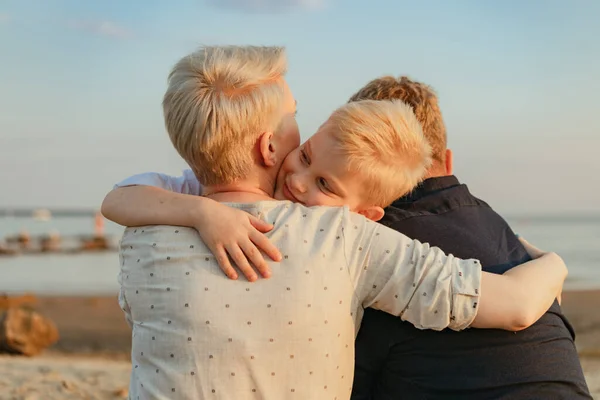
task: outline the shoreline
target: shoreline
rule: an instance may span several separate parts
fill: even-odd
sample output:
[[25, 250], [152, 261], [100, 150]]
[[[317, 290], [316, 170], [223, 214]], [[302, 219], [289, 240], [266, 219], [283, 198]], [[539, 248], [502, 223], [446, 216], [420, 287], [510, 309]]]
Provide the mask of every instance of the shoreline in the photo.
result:
[[[48, 350], [54, 352], [77, 353], [116, 354], [129, 353], [131, 344], [130, 329], [118, 304], [117, 295], [45, 295], [36, 297], [36, 303], [32, 306], [43, 315], [54, 321], [60, 333], [60, 340]], [[600, 357], [600, 299], [600, 289], [565, 290], [562, 295], [562, 310], [575, 329], [576, 335], [576, 343], [579, 353], [583, 356]]]
[[[11, 399], [81, 399], [85, 398], [106, 399], [123, 399], [128, 397], [127, 391], [130, 369], [131, 331], [118, 304], [117, 295], [99, 296], [75, 296], [63, 295], [59, 296], [37, 296], [31, 306], [56, 324], [60, 334], [58, 342], [38, 356], [29, 358], [20, 356], [0, 355], [0, 393], [6, 393]], [[576, 331], [576, 345], [592, 397], [600, 398], [600, 311], [600, 289], [592, 290], [569, 290], [562, 293], [562, 309]]]

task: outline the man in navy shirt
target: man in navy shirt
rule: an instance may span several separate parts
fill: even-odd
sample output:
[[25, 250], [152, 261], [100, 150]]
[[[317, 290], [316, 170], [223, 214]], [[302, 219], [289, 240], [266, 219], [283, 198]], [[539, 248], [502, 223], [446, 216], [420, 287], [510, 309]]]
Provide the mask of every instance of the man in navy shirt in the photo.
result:
[[[367, 308], [356, 343], [356, 368], [352, 400], [415, 399], [509, 399], [513, 400], [552, 399], [591, 399], [575, 347], [573, 329], [556, 301], [545, 315], [535, 324], [526, 330], [515, 333], [505, 331], [472, 329], [461, 332], [446, 330], [441, 332], [418, 330], [408, 323], [376, 310]], [[384, 77], [371, 82], [353, 96], [349, 101], [399, 99], [411, 105], [432, 147], [434, 161], [426, 179], [409, 195], [398, 200], [385, 210], [385, 216], [380, 222], [415, 239], [426, 242], [458, 257], [480, 259], [487, 271], [500, 274], [530, 258], [505, 220], [481, 200], [475, 197], [452, 173], [452, 154], [446, 145], [446, 132], [436, 95], [429, 86], [405, 78]]]

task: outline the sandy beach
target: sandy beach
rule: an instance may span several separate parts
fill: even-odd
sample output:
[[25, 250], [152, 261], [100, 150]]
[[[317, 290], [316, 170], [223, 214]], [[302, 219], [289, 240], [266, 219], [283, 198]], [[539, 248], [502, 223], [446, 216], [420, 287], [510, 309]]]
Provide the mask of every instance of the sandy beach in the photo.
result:
[[[60, 340], [43, 354], [32, 358], [9, 356], [0, 356], [0, 399], [45, 399], [120, 399], [127, 398], [129, 371], [130, 332], [115, 297], [47, 297], [39, 299], [35, 308], [55, 322], [60, 332]], [[563, 294], [563, 309], [575, 327], [577, 334], [576, 342], [588, 384], [595, 398], [600, 398], [600, 302], [600, 290], [567, 292]]]

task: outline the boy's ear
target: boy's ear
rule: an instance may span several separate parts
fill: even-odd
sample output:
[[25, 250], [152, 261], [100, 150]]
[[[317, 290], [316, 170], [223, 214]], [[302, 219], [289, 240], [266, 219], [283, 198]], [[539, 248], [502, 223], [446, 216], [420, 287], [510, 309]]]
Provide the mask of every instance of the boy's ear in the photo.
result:
[[367, 218], [375, 222], [380, 220], [384, 215], [384, 211], [382, 207], [375, 206], [371, 206], [364, 209], [360, 210], [357, 211], [357, 212]]
[[272, 167], [277, 165], [277, 158], [275, 150], [274, 136], [273, 132], [265, 132], [260, 135], [259, 140], [259, 146], [260, 160], [264, 166], [268, 167]]
[[452, 150], [448, 149], [446, 151], [445, 158], [446, 162], [445, 160], [446, 175], [453, 175], [453, 155]]

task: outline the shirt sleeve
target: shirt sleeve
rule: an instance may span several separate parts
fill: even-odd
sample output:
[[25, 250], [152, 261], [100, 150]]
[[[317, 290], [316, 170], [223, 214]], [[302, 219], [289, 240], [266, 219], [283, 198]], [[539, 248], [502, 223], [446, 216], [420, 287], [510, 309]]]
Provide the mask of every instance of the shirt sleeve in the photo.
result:
[[140, 185], [157, 187], [174, 192], [184, 194], [195, 195], [200, 196], [202, 193], [202, 186], [190, 168], [183, 171], [183, 175], [176, 177], [154, 172], [150, 172], [134, 175], [116, 184], [114, 188]]
[[464, 260], [446, 254], [440, 249], [418, 241], [377, 223], [370, 221], [359, 215], [348, 212], [343, 231], [345, 250], [350, 274], [359, 301], [364, 308], [370, 307], [387, 312], [411, 323], [417, 328], [439, 330], [447, 328], [461, 330], [469, 327], [477, 313], [482, 271], [480, 262], [474, 259]]

